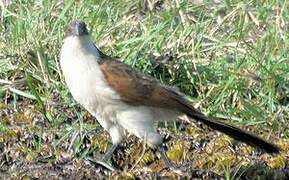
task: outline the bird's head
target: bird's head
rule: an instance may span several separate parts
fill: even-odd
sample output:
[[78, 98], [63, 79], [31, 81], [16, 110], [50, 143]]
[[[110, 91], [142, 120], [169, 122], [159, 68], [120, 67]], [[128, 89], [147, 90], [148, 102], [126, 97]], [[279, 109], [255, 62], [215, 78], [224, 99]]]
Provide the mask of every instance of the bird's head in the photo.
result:
[[86, 26], [85, 22], [78, 20], [71, 22], [70, 24], [67, 28], [65, 32], [65, 37], [74, 36], [84, 36], [89, 34]]
[[94, 44], [94, 43], [89, 33], [86, 25], [84, 21], [76, 20], [71, 22], [68, 26], [65, 31], [65, 35], [62, 48], [62, 54], [65, 54], [66, 51], [69, 54], [73, 53], [72, 52], [77, 54], [80, 51], [87, 55], [88, 54], [92, 54], [97, 57], [99, 57], [101, 52], [98, 49]]

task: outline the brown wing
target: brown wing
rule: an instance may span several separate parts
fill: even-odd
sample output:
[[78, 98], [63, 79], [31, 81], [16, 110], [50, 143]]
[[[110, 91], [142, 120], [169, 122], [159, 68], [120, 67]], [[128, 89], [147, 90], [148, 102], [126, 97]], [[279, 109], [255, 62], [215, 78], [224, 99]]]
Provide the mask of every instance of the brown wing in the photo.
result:
[[100, 61], [100, 66], [107, 81], [110, 86], [121, 95], [122, 100], [130, 104], [139, 105], [143, 105], [159, 107], [170, 109], [175, 109], [180, 111], [197, 120], [202, 122], [212, 128], [219, 131], [224, 133], [236, 139], [247, 143], [253, 146], [257, 146], [269, 153], [276, 153], [280, 151], [280, 150], [277, 146], [266, 141], [250, 133], [235, 127], [216, 120], [212, 120], [207, 117], [200, 112], [195, 109], [185, 98], [176, 91], [170, 88], [164, 86], [159, 83], [153, 78], [149, 76], [137, 71], [133, 69], [127, 65], [118, 61], [112, 59], [105, 55], [103, 55], [103, 60]]
[[130, 104], [139, 105], [143, 105], [159, 107], [171, 109], [180, 109], [178, 101], [186, 101], [179, 93], [172, 89], [164, 86], [160, 84], [157, 80], [150, 76], [144, 74], [119, 61], [117, 61], [106, 56], [105, 58], [100, 64], [101, 69], [106, 79], [108, 84], [121, 96], [122, 100]]

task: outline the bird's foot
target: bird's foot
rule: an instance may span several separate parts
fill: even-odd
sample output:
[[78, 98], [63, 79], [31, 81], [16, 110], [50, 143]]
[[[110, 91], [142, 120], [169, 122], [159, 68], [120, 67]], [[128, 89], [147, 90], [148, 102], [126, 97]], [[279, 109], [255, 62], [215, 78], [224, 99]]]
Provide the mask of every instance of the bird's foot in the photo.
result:
[[101, 160], [95, 160], [91, 158], [87, 157], [89, 158], [86, 158], [87, 160], [96, 165], [99, 166], [103, 167], [110, 171], [115, 171], [116, 170], [113, 166], [106, 162]]
[[167, 168], [173, 172], [180, 175], [184, 176], [186, 174], [185, 172], [185, 168], [175, 166], [168, 158], [165, 151], [163, 147], [159, 147], [158, 150], [159, 151], [161, 155], [161, 159], [163, 159]]
[[101, 166], [111, 171], [115, 171], [116, 170], [113, 166], [108, 163], [108, 162], [112, 156], [114, 152], [118, 146], [117, 144], [113, 144], [111, 148], [107, 150], [107, 151], [103, 156], [101, 159], [102, 160], [94, 160], [90, 158], [88, 158], [89, 161], [93, 163]]

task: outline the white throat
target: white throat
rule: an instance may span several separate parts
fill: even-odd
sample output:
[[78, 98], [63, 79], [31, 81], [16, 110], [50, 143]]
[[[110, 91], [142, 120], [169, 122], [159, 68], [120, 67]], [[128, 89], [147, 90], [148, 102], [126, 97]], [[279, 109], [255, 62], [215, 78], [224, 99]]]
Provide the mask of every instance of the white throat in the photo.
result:
[[69, 52], [74, 54], [75, 55], [79, 54], [79, 52], [85, 53], [88, 54], [95, 56], [96, 60], [99, 58], [99, 52], [97, 48], [95, 46], [89, 35], [85, 35], [83, 36], [71, 36], [67, 37], [64, 39], [64, 43], [62, 47], [61, 54], [61, 56], [63, 51], [64, 53], [69, 50]]
[[94, 115], [96, 110], [96, 103], [100, 103], [100, 97], [111, 99], [112, 96], [116, 96], [116, 93], [108, 86], [106, 82], [103, 74], [98, 63], [99, 58], [99, 52], [91, 40], [90, 36], [73, 36], [65, 38], [64, 43], [61, 50], [60, 61], [61, 68], [67, 85], [74, 99], [87, 109]]

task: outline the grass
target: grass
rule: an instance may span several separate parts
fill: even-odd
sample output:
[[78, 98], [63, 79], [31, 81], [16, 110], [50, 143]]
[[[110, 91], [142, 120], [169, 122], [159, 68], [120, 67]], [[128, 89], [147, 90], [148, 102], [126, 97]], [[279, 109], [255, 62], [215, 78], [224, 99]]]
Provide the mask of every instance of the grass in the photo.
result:
[[[26, 1], [19, 0], [1, 4], [0, 44], [0, 111], [0, 142], [1, 158], [6, 157], [7, 163], [12, 162], [8, 153], [15, 152], [4, 144], [12, 141], [16, 147], [21, 149], [21, 156], [28, 161], [38, 161], [40, 156], [49, 157], [47, 161], [59, 160], [64, 157], [76, 157], [81, 159], [106, 149], [109, 144], [109, 137], [103, 133], [94, 119], [72, 99], [64, 83], [59, 66], [59, 53], [62, 43], [65, 28], [72, 20], [81, 19], [86, 22], [98, 47], [108, 54], [115, 57], [136, 68], [155, 77], [165, 84], [173, 85], [189, 96], [199, 109], [211, 116], [227, 119], [231, 123], [245, 128], [255, 126], [252, 130], [258, 133], [264, 132], [263, 137], [271, 137], [284, 149], [288, 150], [289, 88], [289, 45], [288, 36], [289, 3], [283, 0], [242, 2], [229, 0], [218, 3], [214, 1], [203, 1], [175, 0], [171, 1], [145, 0], [131, 1], [127, 0], [103, 1]], [[219, 174], [224, 174], [221, 169], [225, 165], [213, 166]], [[180, 133], [179, 125], [175, 124], [174, 128]], [[288, 167], [288, 162], [280, 167]], [[25, 138], [32, 138], [31, 142]], [[148, 162], [152, 158], [147, 156]], [[29, 146], [28, 141], [34, 145]]]

